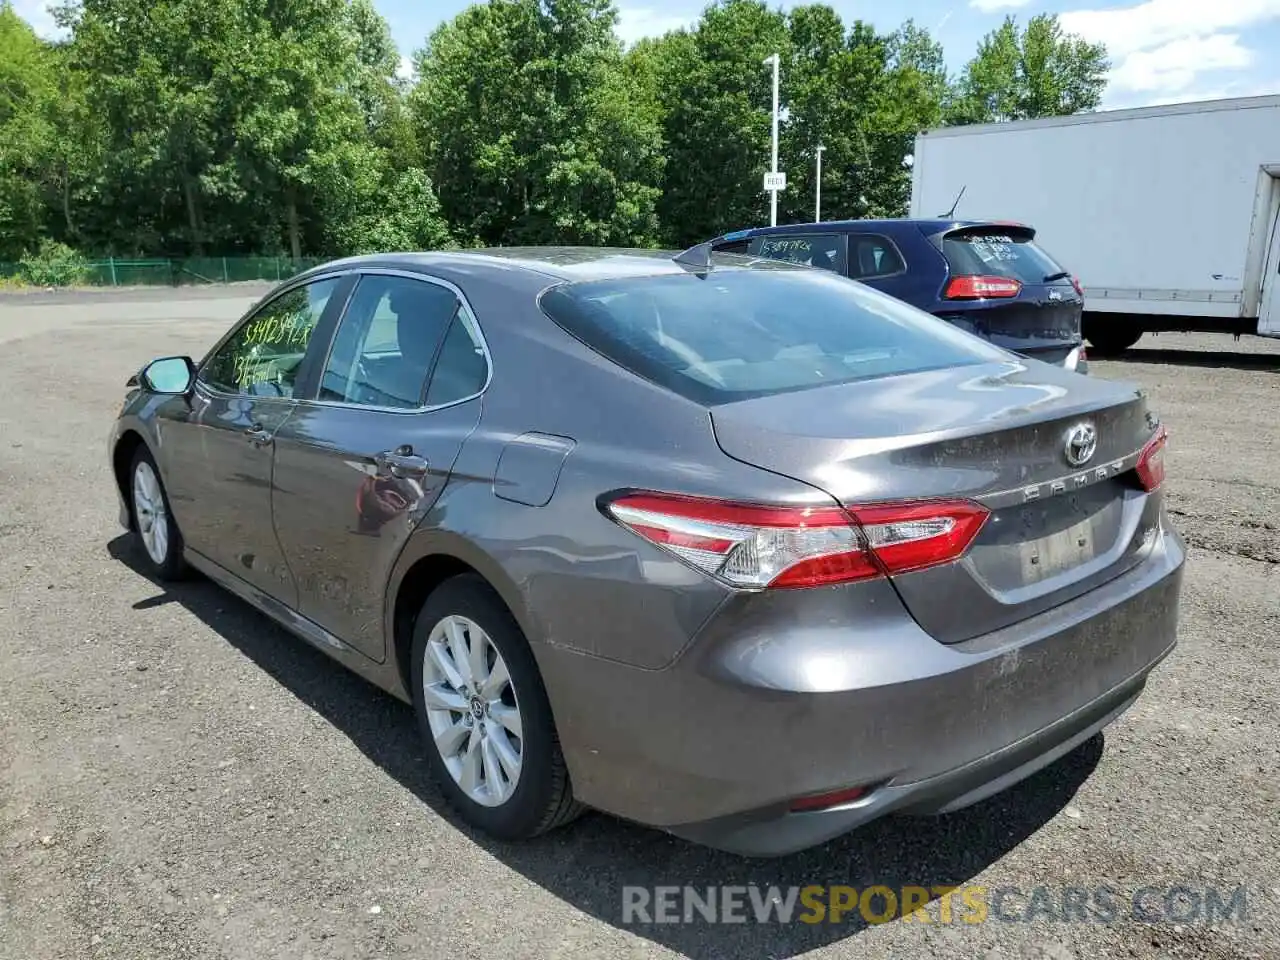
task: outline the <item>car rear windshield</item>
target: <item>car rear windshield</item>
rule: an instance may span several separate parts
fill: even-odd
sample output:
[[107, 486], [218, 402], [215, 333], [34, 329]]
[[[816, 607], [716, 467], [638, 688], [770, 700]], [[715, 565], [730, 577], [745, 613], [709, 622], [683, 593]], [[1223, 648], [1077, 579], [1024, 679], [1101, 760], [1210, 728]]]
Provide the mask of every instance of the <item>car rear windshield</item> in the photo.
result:
[[1049, 278], [1068, 280], [1070, 275], [1025, 233], [998, 228], [969, 229], [945, 234], [942, 243], [942, 250], [953, 276], [976, 275], [1009, 277], [1025, 284], [1043, 284]]
[[775, 270], [726, 269], [704, 276], [684, 274], [566, 283], [547, 290], [541, 298], [542, 310], [569, 333], [624, 368], [696, 402], [710, 405], [857, 380], [1008, 359], [1007, 353], [901, 301], [825, 271], [807, 269]]

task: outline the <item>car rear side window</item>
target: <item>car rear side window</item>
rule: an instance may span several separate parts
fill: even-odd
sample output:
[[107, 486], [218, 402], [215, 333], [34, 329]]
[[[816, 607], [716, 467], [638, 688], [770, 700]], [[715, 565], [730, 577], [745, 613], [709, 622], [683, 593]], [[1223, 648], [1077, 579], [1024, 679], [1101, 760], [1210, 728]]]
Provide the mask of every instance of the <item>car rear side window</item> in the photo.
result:
[[748, 250], [751, 255], [821, 268], [843, 274], [845, 268], [842, 236], [838, 234], [786, 234], [761, 236], [751, 240]]
[[855, 279], [868, 279], [893, 275], [905, 270], [905, 264], [895, 245], [886, 237], [878, 235], [866, 235], [850, 234], [849, 239], [849, 276]]
[[954, 231], [943, 236], [941, 249], [953, 276], [997, 276], [1015, 279], [1024, 284], [1037, 284], [1045, 282], [1050, 278], [1065, 279], [1068, 275], [1061, 266], [1031, 239], [1027, 233], [1010, 230], [981, 228]]
[[710, 405], [843, 382], [1007, 359], [1005, 352], [903, 302], [843, 278], [817, 271], [727, 269], [704, 276], [685, 274], [560, 284], [542, 295], [541, 308], [565, 330], [622, 367], [691, 400]]

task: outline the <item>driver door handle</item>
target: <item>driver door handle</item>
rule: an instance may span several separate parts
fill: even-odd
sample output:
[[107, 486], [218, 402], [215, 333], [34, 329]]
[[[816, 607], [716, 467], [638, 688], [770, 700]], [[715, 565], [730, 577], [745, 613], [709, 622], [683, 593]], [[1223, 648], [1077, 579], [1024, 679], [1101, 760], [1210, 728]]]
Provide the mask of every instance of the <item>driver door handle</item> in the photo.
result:
[[413, 478], [420, 478], [426, 475], [429, 468], [428, 462], [425, 458], [413, 454], [411, 446], [403, 445], [394, 450], [380, 453], [374, 457], [375, 463], [380, 470], [388, 472], [393, 476], [400, 479]]

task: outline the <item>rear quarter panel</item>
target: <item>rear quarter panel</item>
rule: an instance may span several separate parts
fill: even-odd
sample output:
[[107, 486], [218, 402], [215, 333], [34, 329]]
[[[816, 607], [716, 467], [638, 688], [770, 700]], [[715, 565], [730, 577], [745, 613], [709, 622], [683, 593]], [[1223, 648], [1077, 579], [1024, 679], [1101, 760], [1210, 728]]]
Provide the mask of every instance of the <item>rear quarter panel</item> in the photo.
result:
[[[534, 646], [547, 644], [652, 670], [670, 664], [728, 595], [728, 589], [606, 518], [597, 503], [603, 494], [633, 488], [782, 502], [832, 503], [829, 497], [811, 486], [731, 459], [716, 446], [707, 410], [627, 373], [565, 333], [532, 305], [505, 311], [489, 310], [472, 298], [492, 356], [493, 376], [478, 428], [465, 443], [446, 490], [413, 537], [398, 567], [397, 580], [417, 558], [438, 554], [455, 556], [482, 572], [501, 593]], [[535, 432], [556, 437], [564, 455], [549, 499], [498, 496], [498, 468], [514, 441]], [[546, 489], [545, 476], [531, 478], [529, 488]]]

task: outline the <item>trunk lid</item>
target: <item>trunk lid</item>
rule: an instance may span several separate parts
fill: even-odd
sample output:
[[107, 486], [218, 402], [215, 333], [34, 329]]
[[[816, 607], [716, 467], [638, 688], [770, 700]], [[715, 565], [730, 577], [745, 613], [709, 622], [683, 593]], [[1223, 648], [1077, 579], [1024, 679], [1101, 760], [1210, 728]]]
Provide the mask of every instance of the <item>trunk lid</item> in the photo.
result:
[[[730, 457], [813, 484], [847, 506], [905, 499], [964, 498], [984, 504], [992, 513], [962, 560], [892, 578], [905, 605], [922, 626], [941, 642], [958, 642], [1003, 627], [1079, 595], [1139, 563], [1159, 518], [1158, 496], [1146, 495], [1133, 473], [1139, 452], [1156, 427], [1140, 391], [1129, 385], [1083, 377], [1065, 370], [1010, 361], [923, 371], [770, 396], [715, 406], [711, 415], [718, 444]], [[1068, 461], [1067, 436], [1082, 424], [1095, 429], [1096, 451], [1081, 464]]]

